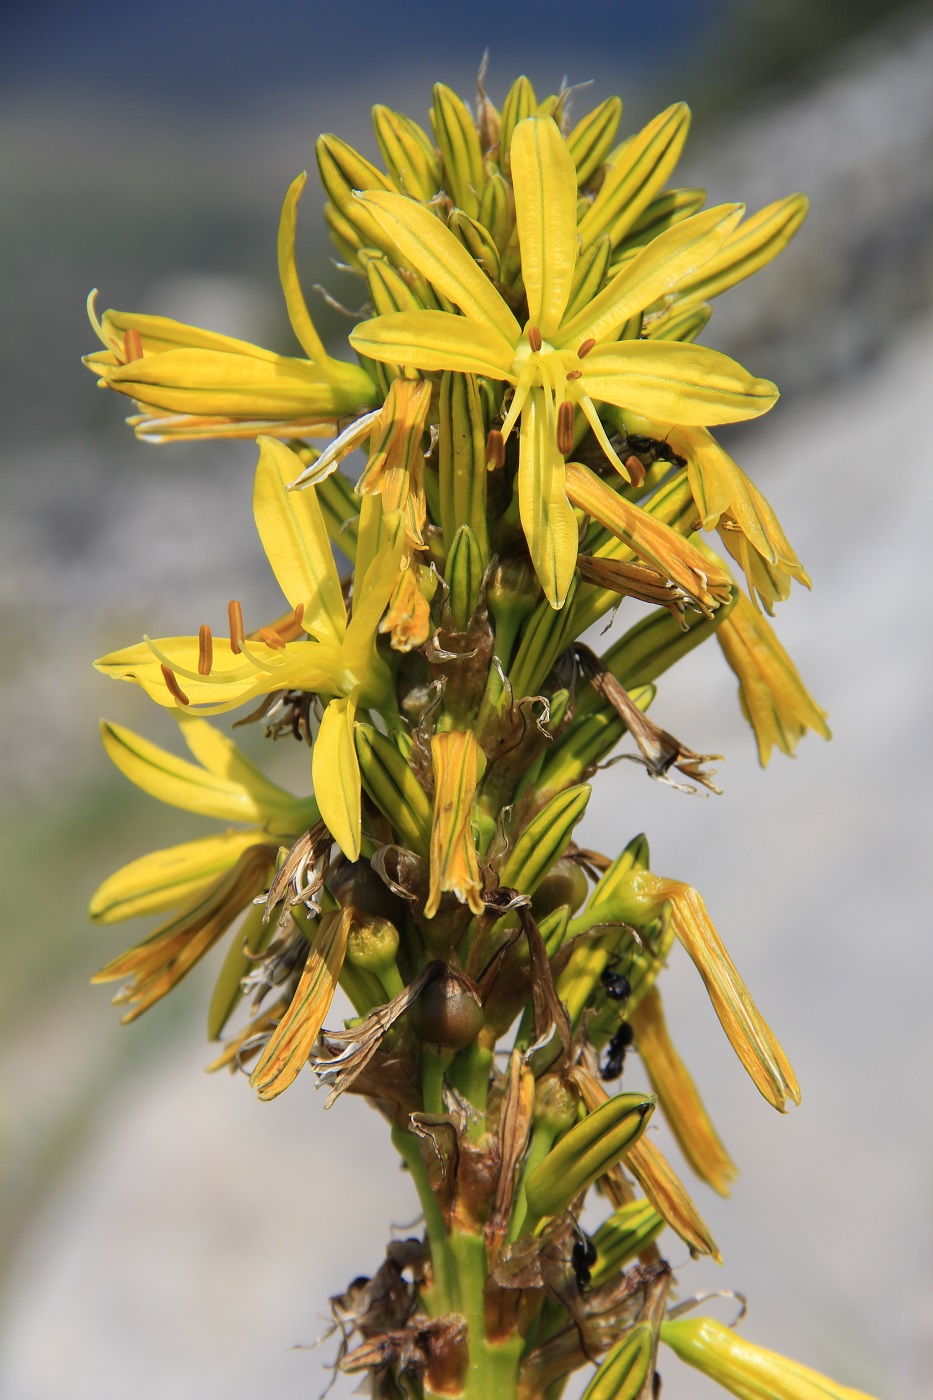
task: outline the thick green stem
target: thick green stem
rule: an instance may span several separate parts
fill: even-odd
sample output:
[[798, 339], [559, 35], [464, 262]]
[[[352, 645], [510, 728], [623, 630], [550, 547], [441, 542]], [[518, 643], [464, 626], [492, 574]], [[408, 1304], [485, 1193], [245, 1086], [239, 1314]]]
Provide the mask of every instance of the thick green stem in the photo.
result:
[[424, 1218], [426, 1232], [431, 1251], [433, 1286], [423, 1300], [429, 1315], [437, 1316], [450, 1311], [458, 1305], [453, 1293], [455, 1283], [448, 1236], [443, 1216], [428, 1180], [417, 1138], [397, 1127], [392, 1128], [392, 1142], [408, 1167], [416, 1189]]

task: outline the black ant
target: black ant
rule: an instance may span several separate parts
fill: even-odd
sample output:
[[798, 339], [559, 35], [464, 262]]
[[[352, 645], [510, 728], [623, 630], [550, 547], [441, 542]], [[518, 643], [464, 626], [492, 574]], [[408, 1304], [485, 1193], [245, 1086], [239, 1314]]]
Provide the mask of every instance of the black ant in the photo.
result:
[[571, 1251], [571, 1262], [578, 1288], [582, 1294], [589, 1286], [591, 1281], [591, 1271], [597, 1259], [597, 1250], [591, 1238], [585, 1234], [577, 1224], [575, 1228], [577, 1236]]
[[626, 1052], [633, 1045], [634, 1034], [629, 1023], [623, 1021], [619, 1026], [606, 1047], [606, 1059], [600, 1071], [602, 1080], [609, 1080], [619, 1078], [622, 1074]]
[[622, 1003], [626, 1002], [631, 994], [631, 984], [629, 979], [626, 975], [615, 972], [611, 967], [607, 967], [602, 970], [600, 981], [607, 997], [614, 1001]]

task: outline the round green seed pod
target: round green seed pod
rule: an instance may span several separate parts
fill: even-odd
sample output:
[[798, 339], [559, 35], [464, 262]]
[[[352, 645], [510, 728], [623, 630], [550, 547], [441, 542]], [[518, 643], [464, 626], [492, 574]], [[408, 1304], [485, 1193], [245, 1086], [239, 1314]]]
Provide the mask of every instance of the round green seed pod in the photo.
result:
[[464, 1049], [474, 1041], [482, 1028], [484, 1021], [478, 990], [472, 980], [452, 969], [448, 968], [425, 988], [408, 1012], [410, 1024], [420, 1039], [432, 1045], [455, 1050]]
[[362, 858], [352, 862], [348, 861], [341, 855], [331, 865], [326, 882], [327, 887], [342, 907], [352, 905], [365, 915], [390, 921], [398, 926], [404, 921], [405, 907], [401, 900], [390, 891], [384, 882], [372, 868], [368, 860]]
[[557, 860], [534, 892], [532, 906], [535, 917], [540, 920], [561, 906], [568, 905], [573, 914], [580, 908], [588, 896], [589, 884], [586, 875], [578, 863], [566, 857]]

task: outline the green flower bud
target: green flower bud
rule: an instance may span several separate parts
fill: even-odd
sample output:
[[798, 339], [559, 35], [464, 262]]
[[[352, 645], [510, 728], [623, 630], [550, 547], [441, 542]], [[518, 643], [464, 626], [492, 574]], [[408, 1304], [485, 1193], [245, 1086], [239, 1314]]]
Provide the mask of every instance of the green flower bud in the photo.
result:
[[575, 1198], [618, 1162], [642, 1135], [655, 1105], [654, 1098], [631, 1092], [615, 1096], [567, 1131], [541, 1163], [529, 1173], [525, 1186], [527, 1203], [531, 1213], [538, 1217], [555, 1215], [568, 1208]]
[[431, 801], [395, 744], [370, 726], [357, 722], [354, 737], [363, 787], [379, 809], [392, 824], [403, 844], [424, 856], [428, 855], [432, 815]]
[[533, 900], [533, 911], [539, 920], [562, 906], [569, 906], [571, 912], [575, 912], [585, 901], [589, 892], [589, 884], [583, 869], [576, 861], [561, 856], [555, 863], [536, 889]]
[[664, 1227], [665, 1220], [647, 1199], [640, 1199], [619, 1208], [599, 1227], [592, 1240], [597, 1256], [591, 1271], [591, 1281], [594, 1287], [600, 1286], [655, 1239]]
[[558, 858], [563, 854], [570, 842], [574, 828], [586, 809], [591, 790], [588, 784], [582, 784], [556, 795], [527, 825], [500, 870], [500, 884], [526, 894], [533, 893]]
[[483, 557], [475, 534], [469, 525], [462, 525], [455, 534], [446, 563], [445, 576], [450, 590], [449, 605], [452, 621], [458, 631], [465, 632], [474, 613], [478, 602], [484, 569]]
[[583, 1395], [582, 1400], [640, 1400], [653, 1372], [655, 1332], [649, 1323], [641, 1323], [635, 1325], [620, 1342], [615, 1345], [599, 1367]]

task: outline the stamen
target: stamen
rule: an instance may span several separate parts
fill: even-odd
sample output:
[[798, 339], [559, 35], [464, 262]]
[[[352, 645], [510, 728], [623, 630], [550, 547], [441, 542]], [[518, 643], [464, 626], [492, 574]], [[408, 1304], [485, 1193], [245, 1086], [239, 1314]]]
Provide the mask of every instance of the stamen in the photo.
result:
[[624, 463], [629, 473], [632, 485], [638, 487], [643, 483], [646, 474], [646, 470], [642, 462], [634, 453], [626, 458]]
[[577, 352], [578, 358], [583, 359], [595, 348], [597, 341], [593, 338], [588, 338], [582, 343]]
[[162, 663], [161, 670], [164, 681], [169, 692], [177, 702], [184, 706], [188, 706], [190, 702], [188, 697], [181, 689], [174, 673], [168, 666]]
[[557, 415], [557, 423], [556, 438], [558, 451], [565, 457], [572, 453], [574, 442], [574, 406], [572, 402], [566, 400], [560, 404]]
[[488, 471], [503, 467], [505, 459], [505, 445], [502, 433], [497, 429], [491, 429], [488, 434], [486, 445], [486, 463]]
[[198, 670], [200, 675], [209, 676], [212, 668], [213, 654], [212, 634], [209, 626], [205, 624], [199, 628], [199, 651]]
[[541, 351], [543, 344], [543, 338], [539, 328], [534, 326], [528, 328], [527, 336], [530, 347], [533, 352], [537, 353]]
[[228, 605], [228, 613], [231, 651], [237, 656], [242, 651], [245, 640], [245, 630], [241, 605], [238, 600], [231, 600]]
[[294, 616], [295, 626], [301, 628], [303, 624], [304, 607], [304, 603], [300, 603], [294, 607]]
[[271, 628], [259, 628], [259, 634], [262, 640], [271, 648], [285, 650], [286, 644], [280, 635]]
[[125, 331], [124, 336], [124, 354], [127, 363], [143, 358], [143, 351], [141, 339], [139, 331], [134, 328]]
[[583, 373], [582, 371], [576, 369], [569, 371], [566, 375], [566, 380], [569, 382], [577, 380], [581, 378]]

